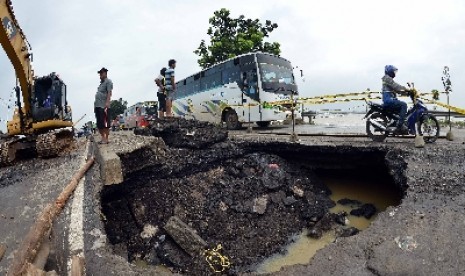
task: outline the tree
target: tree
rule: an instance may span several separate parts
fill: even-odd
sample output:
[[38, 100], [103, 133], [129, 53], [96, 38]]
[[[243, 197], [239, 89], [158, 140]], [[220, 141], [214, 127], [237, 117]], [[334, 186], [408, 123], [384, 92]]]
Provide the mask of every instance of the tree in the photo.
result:
[[431, 91], [433, 100], [435, 100], [435, 101], [439, 100], [439, 96], [440, 94], [438, 90], [436, 89], [435, 89]]
[[267, 19], [263, 25], [259, 19], [245, 19], [245, 15], [241, 15], [237, 18], [231, 18], [229, 9], [224, 8], [214, 12], [214, 16], [209, 19], [210, 26], [207, 33], [210, 37], [210, 44], [208, 47], [205, 40], [202, 40], [198, 48], [193, 52], [200, 57], [198, 64], [204, 69], [224, 60], [243, 54], [250, 52], [259, 51], [279, 55], [280, 53], [280, 44], [277, 42], [264, 42], [264, 38], [269, 36], [269, 34], [279, 26]]
[[127, 107], [127, 101], [126, 101], [121, 98], [117, 99], [119, 100], [112, 100], [110, 103], [110, 119], [113, 120], [117, 117], [116, 116], [124, 113]]

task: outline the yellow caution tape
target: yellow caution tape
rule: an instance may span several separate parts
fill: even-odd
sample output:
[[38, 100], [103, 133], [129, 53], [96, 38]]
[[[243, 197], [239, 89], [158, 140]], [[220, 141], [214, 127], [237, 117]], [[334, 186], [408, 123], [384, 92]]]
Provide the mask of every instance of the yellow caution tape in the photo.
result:
[[[341, 102], [360, 101], [373, 100], [382, 98], [379, 96], [371, 96], [374, 94], [382, 94], [378, 91], [368, 91], [366, 92], [344, 93], [340, 94], [326, 95], [303, 98], [296, 99], [295, 103], [296, 105], [303, 104], [321, 104]], [[283, 105], [291, 105], [293, 104], [291, 100], [281, 100], [283, 101], [265, 102], [262, 104], [268, 107]], [[434, 94], [430, 92], [425, 93], [418, 93], [418, 96], [421, 97], [430, 95]], [[367, 97], [359, 98], [346, 98], [348, 97], [353, 97], [356, 96], [369, 96]], [[438, 92], [444, 94], [448, 92]], [[347, 99], [336, 99], [338, 98], [345, 98]]]
[[[356, 101], [378, 100], [383, 98], [380, 96], [373, 96], [373, 94], [382, 94], [378, 91], [365, 91], [367, 92], [344, 93], [337, 94], [316, 96], [312, 97], [300, 98], [295, 99], [294, 102], [291, 100], [285, 100], [269, 102], [264, 102], [260, 104], [255, 103], [240, 105], [236, 106], [248, 107], [252, 107], [260, 105], [265, 108], [269, 108], [282, 106], [287, 105], [296, 105], [294, 106], [305, 104], [326, 104], [347, 102]], [[430, 104], [435, 104], [461, 114], [465, 114], [465, 109], [456, 107], [439, 102], [434, 100], [422, 98], [428, 96], [432, 96], [435, 94], [431, 92], [419, 93], [415, 89], [416, 98], [420, 98], [426, 102]], [[363, 97], [349, 98], [357, 96], [369, 96], [367, 97]], [[447, 94], [447, 92], [438, 92], [441, 94]]]
[[423, 100], [431, 104], [434, 104], [445, 108], [450, 110], [461, 114], [465, 114], [465, 109], [448, 105], [447, 104], [432, 100], [424, 99]]

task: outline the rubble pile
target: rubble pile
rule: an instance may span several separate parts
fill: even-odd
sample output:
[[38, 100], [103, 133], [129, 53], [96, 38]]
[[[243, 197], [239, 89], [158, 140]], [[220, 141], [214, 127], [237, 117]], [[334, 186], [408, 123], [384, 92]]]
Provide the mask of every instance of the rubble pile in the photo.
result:
[[228, 137], [228, 133], [226, 129], [209, 123], [193, 120], [188, 120], [180, 118], [165, 118], [167, 119], [157, 120], [152, 123], [150, 127], [146, 128], [138, 128], [133, 131], [137, 135], [146, 135], [158, 137], [161, 137], [167, 145], [171, 147], [184, 148], [201, 149], [212, 145], [213, 144], [225, 141]]

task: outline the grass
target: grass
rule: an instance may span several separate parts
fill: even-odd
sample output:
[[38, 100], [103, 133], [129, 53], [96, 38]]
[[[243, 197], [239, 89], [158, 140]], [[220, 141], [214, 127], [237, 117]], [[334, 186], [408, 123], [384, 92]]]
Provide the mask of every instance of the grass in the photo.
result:
[[[451, 122], [452, 127], [461, 128], [465, 128], [465, 121], [458, 121], [454, 122]], [[450, 126], [449, 125], [449, 120], [445, 119], [447, 120], [438, 120], [438, 122], [441, 128]]]

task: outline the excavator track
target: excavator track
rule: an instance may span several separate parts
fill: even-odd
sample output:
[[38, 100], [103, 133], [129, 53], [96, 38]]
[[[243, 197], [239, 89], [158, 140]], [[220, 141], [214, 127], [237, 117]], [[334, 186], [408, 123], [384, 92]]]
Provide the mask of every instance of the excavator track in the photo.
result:
[[63, 153], [66, 149], [71, 148], [74, 144], [73, 133], [68, 130], [59, 131], [42, 134], [37, 137], [36, 144], [36, 151], [39, 157], [53, 157]]
[[36, 150], [39, 157], [50, 157], [55, 156], [58, 154], [59, 150], [57, 140], [56, 133], [48, 133], [44, 134], [38, 135], [36, 142]]
[[6, 141], [0, 140], [0, 167], [3, 166], [11, 165], [14, 162], [15, 158], [15, 151], [11, 146], [12, 142], [15, 142], [13, 141]]

